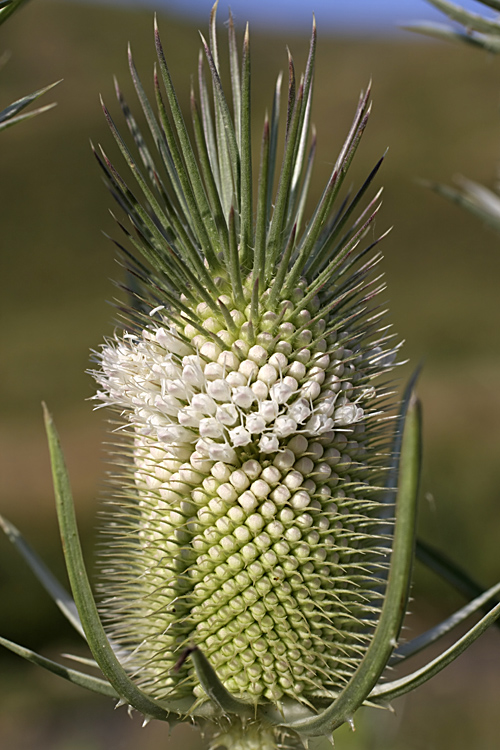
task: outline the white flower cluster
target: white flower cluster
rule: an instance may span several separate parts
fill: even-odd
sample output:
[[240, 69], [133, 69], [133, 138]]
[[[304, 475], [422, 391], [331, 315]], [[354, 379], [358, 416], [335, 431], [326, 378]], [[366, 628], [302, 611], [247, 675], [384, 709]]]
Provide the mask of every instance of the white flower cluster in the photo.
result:
[[348, 427], [363, 419], [364, 411], [358, 402], [363, 395], [352, 401], [352, 385], [341, 381], [344, 364], [325, 352], [316, 352], [308, 363], [289, 359], [281, 351], [270, 354], [261, 344], [249, 347], [244, 359], [210, 341], [206, 341], [196, 354], [171, 330], [161, 327], [143, 329], [141, 337], [126, 333], [122, 339], [105, 345], [101, 354], [102, 370], [95, 375], [102, 389], [95, 398], [119, 408], [134, 425], [138, 434], [163, 444], [190, 447], [203, 459], [235, 463], [235, 449], [256, 442], [260, 453], [271, 454], [279, 451], [282, 441], [299, 432], [307, 437], [319, 436], [335, 429]]

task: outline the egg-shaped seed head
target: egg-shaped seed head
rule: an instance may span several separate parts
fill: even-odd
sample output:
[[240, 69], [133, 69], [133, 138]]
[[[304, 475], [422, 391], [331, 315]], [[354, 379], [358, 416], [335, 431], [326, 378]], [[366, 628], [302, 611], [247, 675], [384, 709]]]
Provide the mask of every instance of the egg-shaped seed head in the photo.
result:
[[163, 82], [174, 125], [169, 124], [158, 81], [156, 87], [161, 119], [155, 120], [132, 63], [133, 78], [159, 150], [160, 166], [156, 169], [126, 105], [118, 94], [146, 170], [143, 177], [105, 111], [118, 141], [144, 192], [145, 208], [135, 200], [104, 156], [101, 165], [137, 231], [136, 245], [153, 269], [130, 261], [130, 269], [138, 283], [126, 330], [104, 344], [94, 376], [100, 386], [96, 398], [120, 414], [120, 446], [102, 558], [103, 613], [128, 671], [146, 692], [158, 699], [205, 696], [189, 659], [174, 668], [184, 650], [195, 645], [203, 651], [227, 690], [246, 701], [279, 703], [288, 698], [313, 707], [338, 693], [356, 669], [372, 637], [381, 605], [390, 543], [390, 512], [381, 489], [388, 460], [387, 412], [391, 397], [383, 380], [397, 352], [372, 301], [383, 287], [374, 272], [381, 255], [361, 243], [375, 215], [377, 196], [351, 226], [349, 222], [374, 173], [355, 197], [333, 206], [369, 114], [368, 92], [361, 97], [354, 123], [312, 220], [302, 230], [302, 216], [315, 150], [315, 136], [308, 142], [315, 41], [314, 31], [305, 73], [297, 87], [291, 65], [288, 116], [282, 168], [276, 195], [272, 195], [280, 97], [278, 80], [272, 122], [265, 122], [254, 224], [253, 218], [249, 107], [249, 40], [245, 34], [240, 72], [233, 25], [229, 29], [235, 117], [233, 121], [219, 80], [214, 22], [206, 52], [216, 104], [212, 115], [202, 64], [200, 68], [201, 115], [192, 96], [196, 156], [174, 95], [158, 35], [156, 39]]

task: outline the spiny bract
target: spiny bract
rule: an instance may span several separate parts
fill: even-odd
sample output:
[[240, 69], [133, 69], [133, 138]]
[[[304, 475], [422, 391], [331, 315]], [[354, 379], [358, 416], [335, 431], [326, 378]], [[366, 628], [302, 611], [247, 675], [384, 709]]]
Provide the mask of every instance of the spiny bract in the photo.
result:
[[374, 271], [382, 255], [361, 244], [376, 214], [378, 194], [354, 223], [352, 217], [380, 163], [356, 195], [333, 207], [369, 115], [369, 93], [362, 95], [350, 133], [310, 223], [301, 227], [315, 149], [315, 135], [309, 136], [315, 41], [314, 32], [305, 74], [297, 85], [291, 59], [284, 155], [275, 196], [273, 190], [278, 138], [281, 77], [277, 84], [271, 118], [264, 123], [255, 217], [253, 222], [250, 128], [249, 37], [246, 31], [240, 72], [233, 24], [228, 27], [234, 116], [230, 112], [220, 81], [213, 12], [210, 45], [204, 44], [213, 84], [213, 111], [200, 57], [199, 76], [201, 111], [191, 97], [196, 156], [173, 90], [158, 34], [156, 40], [163, 82], [171, 110], [168, 116], [156, 75], [157, 121], [130, 58], [135, 86], [160, 157], [157, 166], [119, 89], [118, 97], [143, 164], [136, 164], [105, 108], [106, 117], [146, 200], [141, 206], [103, 153], [98, 157], [113, 191], [136, 231], [129, 238], [149, 262], [152, 272], [129, 257], [128, 264], [136, 305], [128, 312], [125, 330], [103, 346], [95, 376], [100, 388], [96, 398], [120, 413], [122, 442], [103, 560], [103, 612], [126, 669], [153, 698], [206, 697], [190, 661], [181, 656], [193, 644], [203, 651], [227, 690], [245, 701], [279, 703], [291, 699], [314, 708], [333, 700], [359, 665], [377, 623], [390, 551], [391, 510], [380, 490], [388, 460], [386, 411], [390, 403], [387, 387], [376, 380], [392, 366], [397, 347], [387, 348], [388, 332], [371, 301], [383, 287]]

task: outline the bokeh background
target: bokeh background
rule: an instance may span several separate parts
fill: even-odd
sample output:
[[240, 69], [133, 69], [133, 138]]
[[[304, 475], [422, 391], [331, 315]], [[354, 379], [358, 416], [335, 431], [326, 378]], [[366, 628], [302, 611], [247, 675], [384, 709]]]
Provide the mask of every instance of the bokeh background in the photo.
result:
[[[424, 403], [425, 459], [420, 515], [420, 536], [445, 550], [487, 586], [500, 578], [500, 292], [500, 237], [420, 185], [420, 178], [449, 182], [457, 172], [494, 187], [500, 153], [500, 60], [467, 48], [447, 46], [395, 31], [395, 21], [404, 20], [402, 7], [392, 17], [379, 15], [374, 29], [361, 12], [358, 22], [320, 24], [314, 111], [319, 143], [313, 195], [318, 196], [349, 126], [360, 90], [373, 78], [374, 111], [352, 169], [351, 182], [358, 184], [388, 146], [389, 151], [380, 180], [385, 186], [385, 202], [376, 229], [395, 228], [384, 243], [388, 301], [396, 332], [407, 341], [403, 352], [413, 366], [424, 361], [419, 391]], [[100, 230], [117, 235], [107, 209], [112, 206], [90, 151], [88, 138], [101, 143], [119, 160], [99, 107], [99, 91], [117, 115], [112, 80], [114, 72], [133, 100], [128, 78], [125, 43], [130, 39], [144, 79], [152, 77], [153, 49], [151, 10], [142, 3], [89, 4], [36, 0], [0, 29], [0, 50], [9, 50], [12, 57], [0, 73], [1, 106], [56, 79], [65, 79], [52, 94], [58, 108], [0, 135], [1, 293], [0, 467], [1, 511], [15, 523], [61, 577], [65, 577], [57, 531], [40, 404], [45, 399], [55, 416], [67, 456], [86, 554], [92, 567], [94, 533], [104, 472], [101, 444], [106, 435], [102, 414], [92, 411], [88, 353], [113, 331], [113, 280], [121, 277], [112, 246]], [[500, 632], [492, 629], [449, 669], [394, 706], [396, 713], [364, 708], [358, 715], [355, 734], [341, 728], [336, 744], [342, 750], [498, 750], [500, 722]], [[201, 747], [200, 737], [189, 727], [177, 728], [170, 738], [165, 724], [152, 724], [144, 729], [106, 699], [95, 697], [2, 651], [0, 655], [0, 748], [7, 750], [148, 750]], [[0, 634], [54, 657], [63, 652], [84, 653], [75, 635], [6, 540], [0, 538]], [[274, 74], [285, 67], [287, 42], [300, 69], [305, 59], [311, 3], [303, 3], [308, 19], [301, 25], [256, 18], [252, 43], [253, 109], [256, 139], [272, 94]], [[206, 28], [210, 3], [193, 2], [193, 11], [203, 10], [203, 19], [181, 12], [181, 4], [160, 6], [160, 25], [173, 77], [185, 107], [199, 47], [197, 28]], [[432, 625], [462, 603], [460, 597], [416, 565], [409, 635]], [[233, 2], [237, 21], [244, 21], [244, 3]], [[420, 18], [433, 15], [421, 1]], [[220, 4], [220, 21], [227, 19], [227, 5]], [[338, 10], [350, 2], [330, 4]], [[403, 3], [406, 16], [413, 3]]]

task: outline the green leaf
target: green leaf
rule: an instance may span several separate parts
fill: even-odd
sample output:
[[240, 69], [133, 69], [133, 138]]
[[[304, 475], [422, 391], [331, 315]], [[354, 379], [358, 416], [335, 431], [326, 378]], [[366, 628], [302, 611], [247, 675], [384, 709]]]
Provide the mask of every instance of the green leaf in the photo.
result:
[[[371, 87], [368, 86], [367, 91], [361, 95], [353, 123], [334, 167], [329, 181], [299, 249], [299, 254], [287, 278], [284, 292], [293, 288], [314, 251], [318, 239], [332, 209], [335, 200], [339, 192], [358, 146], [367, 123], [371, 108], [369, 101]], [[315, 256], [308, 268], [308, 276], [313, 275], [324, 258]]]
[[38, 579], [55, 602], [63, 614], [78, 632], [85, 638], [85, 636], [75, 603], [67, 591], [59, 582], [47, 567], [43, 561], [28, 543], [16, 527], [0, 515], [0, 525], [7, 536], [27, 563]]
[[220, 707], [225, 714], [236, 714], [241, 717], [253, 718], [255, 713], [255, 707], [251, 704], [246, 703], [232, 696], [226, 689], [218, 677], [215, 671], [201, 650], [197, 648], [193, 648], [188, 650], [185, 656], [190, 656], [192, 660], [200, 683], [210, 699]]
[[232, 290], [236, 304], [243, 310], [245, 306], [241, 275], [241, 268], [238, 255], [238, 249], [235, 216], [235, 212], [232, 206], [229, 216], [229, 224], [228, 228], [229, 236], [229, 244], [228, 269], [231, 281]]
[[257, 195], [257, 205], [255, 227], [255, 237], [254, 260], [252, 275], [254, 285], [258, 282], [260, 292], [263, 292], [265, 288], [265, 262], [266, 240], [268, 217], [268, 194], [271, 189], [269, 184], [270, 156], [270, 129], [268, 116], [266, 112], [264, 124], [262, 140]]
[[445, 0], [428, 0], [429, 3], [444, 13], [452, 20], [464, 25], [467, 29], [487, 34], [500, 34], [500, 23], [493, 20], [487, 19], [475, 13], [468, 11], [460, 6]]
[[451, 27], [444, 24], [429, 22], [417, 22], [406, 24], [401, 26], [402, 29], [413, 32], [418, 33], [441, 40], [455, 42], [463, 42], [472, 46], [481, 48], [493, 53], [500, 53], [500, 40], [490, 35], [474, 35], [458, 32]]
[[[309, 94], [313, 81], [317, 34], [314, 21], [310, 43], [309, 52], [304, 79], [300, 86], [287, 121], [287, 127], [285, 149], [273, 213], [269, 229], [266, 253], [266, 273], [268, 277], [273, 275], [274, 267], [283, 247], [287, 242], [284, 232], [294, 171], [294, 160], [300, 141]], [[292, 268], [297, 268], [297, 261]], [[290, 275], [294, 274], [292, 269]]]
[[145, 694], [132, 682], [115, 656], [101, 622], [93, 596], [83, 558], [78, 532], [69, 479], [57, 433], [51, 416], [44, 404], [45, 425], [48, 439], [58, 518], [68, 574], [74, 598], [88, 643], [94, 657], [100, 668], [118, 695], [144, 715], [163, 720], [168, 720], [168, 710]]
[[[235, 184], [233, 180], [233, 169], [227, 136], [226, 136], [222, 114], [215, 89], [213, 94], [215, 113], [216, 160], [218, 165], [217, 172], [220, 178], [220, 194], [226, 220], [228, 220], [231, 206], [235, 205], [239, 208], [238, 195], [235, 201]], [[216, 19], [218, 0], [216, 0], [211, 10], [209, 28], [209, 34], [211, 53], [216, 70], [219, 71], [219, 62]], [[208, 103], [208, 93], [202, 69], [200, 75], [200, 92], [202, 84], [205, 89]]]
[[[394, 665], [398, 664], [417, 653], [421, 651], [429, 645], [437, 641], [473, 614], [486, 606], [489, 612], [500, 602], [495, 601], [493, 607], [487, 607], [488, 603], [495, 598], [500, 591], [500, 583], [497, 584], [481, 594], [473, 600], [436, 626], [430, 629], [408, 642], [403, 644], [394, 651], [389, 664]], [[496, 624], [499, 624], [497, 619]]]
[[[218, 247], [218, 235], [213, 215], [212, 215], [189, 136], [173, 85], [161, 42], [156, 17], [154, 30], [156, 49], [162, 78], [180, 146], [180, 152], [174, 137], [172, 130], [165, 113], [161, 112], [163, 125], [178, 177], [182, 185], [200, 243], [207, 261], [214, 272], [221, 268], [213, 249]], [[157, 101], [161, 108], [161, 96], [157, 87]]]
[[201, 112], [201, 118], [193, 91], [191, 91], [191, 108], [194, 134], [201, 169], [216, 224], [218, 231], [225, 264], [227, 268], [229, 261], [228, 229], [221, 202], [220, 191], [217, 180], [218, 170], [217, 166], [217, 175], [213, 170], [213, 157], [210, 152], [210, 140], [207, 138], [203, 115], [203, 106]]
[[242, 106], [241, 129], [241, 195], [240, 218], [240, 256], [242, 266], [247, 265], [249, 259], [253, 254], [254, 241], [253, 236], [253, 197], [252, 174], [251, 131], [250, 63], [249, 32], [247, 23], [244, 40], [243, 54], [241, 100]]
[[294, 226], [297, 226], [297, 234], [301, 228], [303, 216], [305, 211], [307, 198], [312, 175], [317, 141], [315, 129], [313, 125], [312, 132], [311, 144], [309, 149], [305, 173], [303, 183], [297, 195], [297, 208], [294, 216], [295, 220]]
[[156, 146], [162, 159], [162, 162], [166, 170], [176, 197], [192, 232], [194, 231], [194, 224], [191, 219], [190, 214], [184, 193], [169, 150], [151, 105], [143, 87], [134, 62], [130, 45], [128, 51], [129, 68], [135, 89], [145, 117]]
[[493, 9], [500, 11], [500, 0], [479, 0], [482, 4], [492, 8]]
[[[356, 248], [365, 235], [368, 229], [375, 219], [382, 204], [379, 204], [365, 222], [342, 248], [340, 248], [338, 253], [334, 254], [332, 259], [325, 269], [314, 278], [314, 281], [309, 284], [307, 293], [300, 303], [300, 307], [305, 307], [312, 298], [323, 288], [327, 287], [332, 277], [337, 276], [340, 265], [347, 259]], [[285, 297], [291, 290], [291, 284], [288, 280], [282, 292]]]
[[385, 153], [379, 160], [367, 178], [350, 203], [348, 203], [347, 199], [333, 220], [320, 237], [319, 241], [320, 249], [315, 253], [314, 264], [318, 271], [321, 271], [331, 257], [335, 257], [341, 249], [349, 240], [357, 230], [364, 220], [365, 216], [369, 214], [377, 203], [383, 191], [381, 187], [375, 196], [361, 214], [348, 229], [338, 242], [332, 249], [333, 242], [337, 239], [360, 202], [377, 173], [383, 162]]
[[210, 107], [210, 101], [204, 69], [204, 60], [203, 51], [200, 49], [198, 65], [198, 80], [200, 96], [200, 103], [204, 137], [210, 162], [212, 175], [218, 190], [219, 198], [222, 206], [223, 196], [219, 167], [219, 162], [216, 143], [213, 119]]
[[[470, 575], [454, 562], [446, 555], [421, 540], [417, 539], [416, 548], [416, 558], [445, 580], [468, 599], [476, 598], [486, 594], [485, 589], [474, 580]], [[492, 607], [487, 607], [485, 611], [489, 611]], [[496, 625], [500, 628], [500, 622]]]
[[421, 422], [420, 405], [413, 393], [413, 381], [410, 381], [404, 396], [399, 418], [398, 430], [404, 425], [400, 461], [395, 524], [390, 569], [381, 614], [373, 637], [360, 665], [346, 686], [332, 704], [313, 719], [295, 722], [290, 727], [306, 736], [328, 735], [343, 723], [347, 722], [372, 691], [386, 665], [397, 642], [407, 603], [413, 556], [418, 490], [421, 460]]
[[3, 0], [0, 4], [0, 24], [4, 23], [12, 14], [29, 0]]
[[74, 661], [78, 663], [84, 664], [84, 665], [95, 669], [99, 668], [97, 663], [94, 659], [85, 657], [79, 655], [64, 653], [60, 655], [66, 659]]
[[100, 694], [119, 699], [119, 695], [114, 689], [109, 682], [100, 678], [93, 676], [68, 668], [42, 656], [33, 651], [10, 641], [4, 638], [0, 637], [0, 644], [14, 653], [22, 657], [32, 663], [42, 667], [55, 674], [75, 684]]
[[266, 225], [270, 219], [273, 200], [273, 189], [276, 169], [280, 114], [280, 106], [282, 79], [282, 72], [277, 77], [275, 88], [269, 128], [269, 166], [267, 174], [267, 202]]
[[420, 669], [403, 678], [375, 687], [370, 694], [369, 698], [378, 702], [388, 702], [416, 688], [437, 674], [468, 648], [500, 615], [500, 604], [498, 604], [461, 638], [439, 656]]
[[296, 150], [294, 158], [294, 170], [291, 178], [286, 225], [289, 231], [293, 225], [298, 225], [298, 206], [301, 199], [304, 203], [307, 196], [308, 181], [306, 179], [300, 191], [300, 186], [307, 150], [307, 144], [309, 137], [311, 110], [313, 91], [313, 74], [308, 89], [305, 93], [303, 112], [301, 114], [300, 134], [296, 146]]
[[200, 34], [202, 43], [211, 74], [216, 107], [219, 114], [220, 125], [218, 127], [218, 137], [220, 140], [219, 149], [225, 150], [229, 156], [234, 187], [234, 194], [236, 198], [238, 210], [241, 210], [240, 202], [241, 180], [241, 170], [240, 157], [233, 123], [218, 71], [212, 52], [204, 37]]
[[12, 125], [23, 120], [29, 119], [41, 113], [49, 110], [56, 106], [56, 103], [52, 103], [25, 114], [21, 115], [19, 113], [40, 97], [59, 83], [60, 81], [57, 82], [38, 90], [17, 100], [0, 112], [0, 130], [3, 130]]
[[398, 418], [398, 423], [395, 431], [390, 453], [391, 459], [389, 464], [387, 478], [385, 484], [388, 497], [387, 502], [392, 504], [395, 491], [396, 491], [398, 486], [400, 465], [403, 439], [404, 433], [405, 411], [408, 407], [405, 399], [413, 392], [421, 370], [420, 364], [414, 371], [407, 385], [402, 405]]
[[94, 150], [95, 155], [111, 186], [113, 194], [119, 204], [128, 215], [140, 236], [140, 242], [129, 237], [136, 248], [145, 256], [155, 269], [161, 273], [165, 278], [174, 278], [177, 286], [189, 297], [191, 287], [195, 288], [203, 300], [218, 314], [219, 310], [214, 299], [200, 280], [180, 258], [143, 207], [135, 197], [101, 148], [101, 156]]
[[237, 143], [241, 150], [242, 111], [241, 100], [241, 81], [238, 56], [236, 34], [233, 15], [229, 7], [229, 21], [228, 30], [229, 52], [230, 74], [233, 102], [233, 110]]
[[[138, 183], [154, 215], [163, 226], [166, 232], [171, 227], [171, 223], [164, 212], [148, 185], [115, 125], [111, 116], [101, 99], [103, 111], [111, 131], [127, 164]], [[178, 250], [182, 257], [184, 262], [188, 264], [192, 272], [198, 275], [213, 294], [217, 294], [217, 289], [213, 283], [212, 279], [195, 247], [194, 248], [179, 222], [175, 222], [180, 241]], [[148, 222], [149, 230], [158, 237], [158, 243], [166, 242], [161, 232], [156, 228], [155, 224], [142, 208], [141, 215], [144, 222]]]
[[423, 185], [430, 188], [436, 193], [440, 195], [482, 219], [487, 225], [498, 231], [500, 230], [500, 200], [499, 196], [481, 185], [462, 177], [457, 179], [460, 185], [459, 189], [438, 183], [434, 183], [427, 181], [422, 181]]

